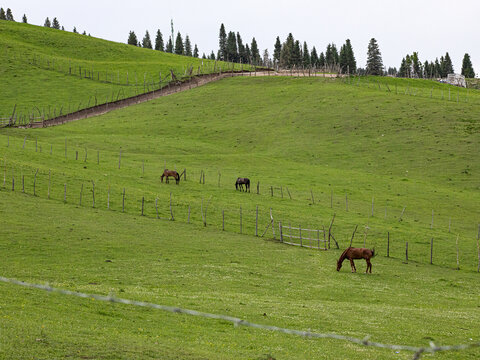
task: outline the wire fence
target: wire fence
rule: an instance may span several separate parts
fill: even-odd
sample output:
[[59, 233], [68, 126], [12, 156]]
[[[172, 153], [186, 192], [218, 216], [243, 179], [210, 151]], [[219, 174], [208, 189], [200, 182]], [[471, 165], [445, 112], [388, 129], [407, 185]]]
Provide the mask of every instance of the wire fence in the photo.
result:
[[430, 341], [429, 346], [421, 347], [406, 345], [387, 344], [371, 341], [369, 335], [362, 339], [338, 334], [328, 333], [320, 333], [280, 327], [255, 323], [235, 317], [219, 314], [209, 313], [177, 307], [168, 306], [152, 303], [120, 298], [110, 295], [108, 296], [96, 294], [91, 294], [57, 288], [47, 285], [30, 283], [0, 276], [0, 281], [5, 283], [17, 285], [29, 288], [33, 288], [56, 293], [83, 298], [89, 298], [101, 301], [150, 308], [164, 311], [172, 313], [177, 313], [217, 320], [222, 320], [232, 323], [236, 326], [242, 326], [271, 331], [297, 336], [321, 339], [331, 339], [349, 342], [354, 344], [398, 351], [405, 351], [414, 352], [413, 359], [419, 359], [423, 353], [427, 353], [434, 354], [438, 352], [457, 351], [480, 347], [480, 342], [476, 342], [471, 344], [463, 344], [439, 346]]

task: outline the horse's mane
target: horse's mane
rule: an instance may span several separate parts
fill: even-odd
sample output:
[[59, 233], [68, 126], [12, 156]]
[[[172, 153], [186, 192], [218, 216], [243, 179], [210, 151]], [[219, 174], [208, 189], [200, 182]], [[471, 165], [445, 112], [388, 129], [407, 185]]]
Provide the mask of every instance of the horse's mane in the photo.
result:
[[348, 248], [344, 250], [339, 259], [339, 261], [344, 259], [346, 256], [347, 251], [351, 248], [349, 246]]

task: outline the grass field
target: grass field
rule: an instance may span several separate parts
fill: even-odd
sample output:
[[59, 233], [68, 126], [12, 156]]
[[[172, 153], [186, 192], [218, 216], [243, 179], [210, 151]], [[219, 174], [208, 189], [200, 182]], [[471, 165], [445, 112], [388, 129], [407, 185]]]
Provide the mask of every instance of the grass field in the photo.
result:
[[163, 87], [171, 80], [170, 71], [174, 72], [178, 78], [184, 77], [188, 69], [192, 68], [193, 74], [235, 69], [249, 70], [249, 66], [214, 61], [176, 55], [113, 42], [60, 30], [0, 20], [0, 61], [3, 65], [0, 70], [2, 81], [0, 85], [0, 117], [5, 118], [11, 116], [15, 108], [17, 116], [51, 117], [55, 114], [70, 112], [119, 98], [123, 98], [159, 88], [159, 82]]
[[[412, 345], [475, 343], [479, 341], [478, 237], [480, 192], [478, 91], [453, 92], [451, 87], [426, 81], [382, 78], [340, 79], [274, 77], [245, 77], [228, 79], [99, 116], [51, 128], [36, 129], [0, 128], [0, 276], [72, 290], [106, 295], [239, 317], [257, 323], [324, 333], [336, 333], [386, 343]], [[282, 359], [410, 359], [412, 353], [363, 347], [340, 341], [307, 339], [260, 330], [233, 327], [230, 323], [64, 296], [0, 283], [0, 358], [49, 358]], [[334, 270], [339, 253], [332, 241], [329, 252], [284, 245], [279, 242], [278, 223], [314, 229], [327, 228], [335, 214], [333, 232], [342, 250], [349, 244], [354, 227], [359, 226], [352, 245], [376, 248], [372, 275], [364, 275], [365, 263], [357, 260], [358, 274], [351, 274], [347, 262], [339, 273]], [[159, 179], [164, 167], [186, 170], [187, 180], [163, 185]], [[478, 348], [455, 353], [435, 354], [438, 359], [478, 359]], [[238, 175], [252, 179], [251, 193], [235, 192], [234, 183]], [[254, 237], [257, 207], [259, 236], [270, 222], [270, 208], [275, 221], [275, 238], [270, 228], [263, 237]], [[21, 90], [16, 88], [4, 104], [12, 105]], [[429, 263], [433, 238], [433, 266]], [[457, 271], [457, 235], [460, 267]], [[407, 241], [410, 258], [404, 259]], [[170, 221], [170, 201], [175, 221]], [[65, 58], [81, 56], [65, 52]], [[36, 80], [36, 71], [26, 77]], [[198, 183], [204, 172], [205, 184]], [[100, 41], [83, 37], [81, 41]]]

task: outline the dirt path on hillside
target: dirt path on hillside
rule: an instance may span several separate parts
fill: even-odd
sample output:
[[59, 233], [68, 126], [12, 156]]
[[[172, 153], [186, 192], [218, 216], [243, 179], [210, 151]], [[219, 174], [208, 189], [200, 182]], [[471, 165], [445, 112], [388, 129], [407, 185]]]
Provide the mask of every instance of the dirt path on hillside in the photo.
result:
[[335, 74], [315, 74], [302, 71], [303, 72], [281, 71], [278, 72], [268, 71], [262, 72], [230, 72], [218, 74], [211, 74], [196, 76], [185, 82], [173, 84], [169, 84], [161, 90], [156, 90], [135, 96], [83, 109], [69, 114], [38, 122], [34, 122], [22, 127], [25, 128], [39, 128], [59, 125], [74, 121], [104, 114], [109, 112], [115, 110], [152, 100], [161, 97], [192, 89], [206, 84], [215, 81], [230, 77], [242, 76], [247, 77], [280, 76], [305, 77], [319, 77], [332, 78], [338, 76]]

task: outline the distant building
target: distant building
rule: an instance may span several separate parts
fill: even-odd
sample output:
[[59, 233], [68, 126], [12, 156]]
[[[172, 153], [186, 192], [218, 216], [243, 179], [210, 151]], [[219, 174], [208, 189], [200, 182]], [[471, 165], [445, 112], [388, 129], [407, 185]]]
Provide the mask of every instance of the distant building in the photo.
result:
[[466, 85], [465, 76], [458, 74], [448, 74], [447, 77], [447, 81], [445, 81], [449, 84], [462, 87], [466, 87]]

